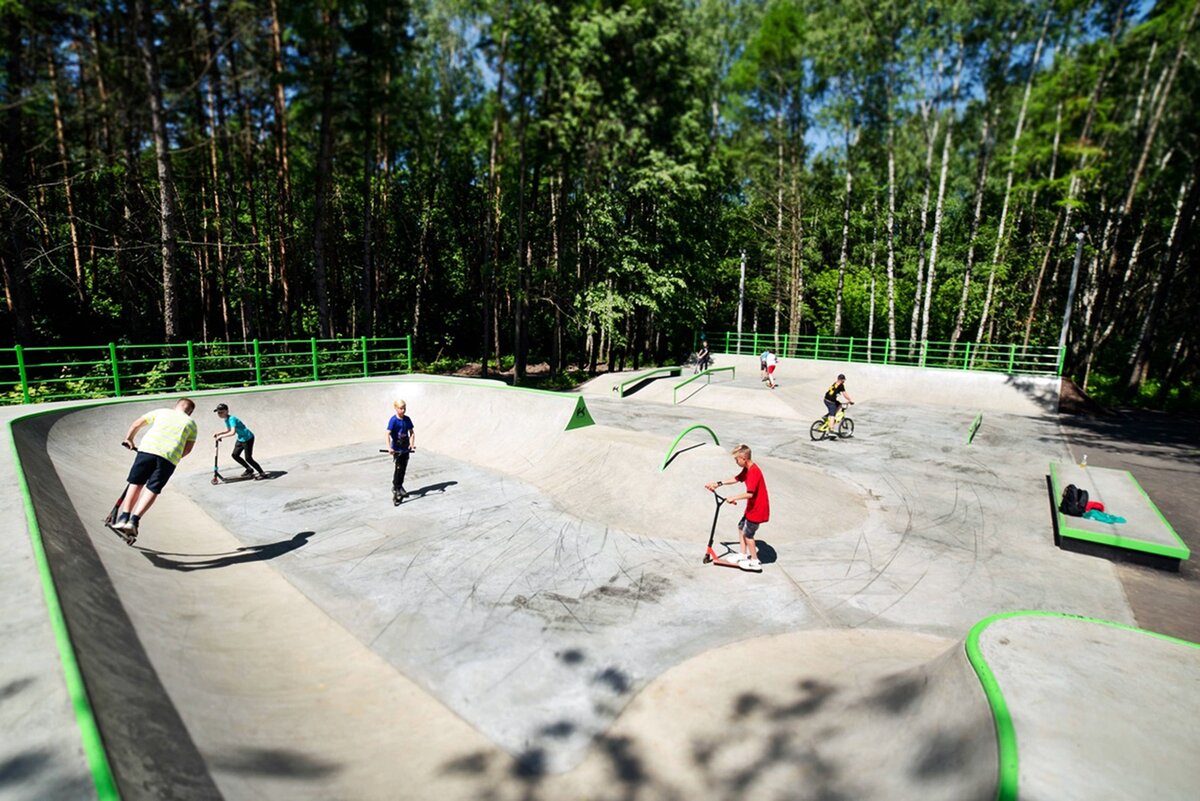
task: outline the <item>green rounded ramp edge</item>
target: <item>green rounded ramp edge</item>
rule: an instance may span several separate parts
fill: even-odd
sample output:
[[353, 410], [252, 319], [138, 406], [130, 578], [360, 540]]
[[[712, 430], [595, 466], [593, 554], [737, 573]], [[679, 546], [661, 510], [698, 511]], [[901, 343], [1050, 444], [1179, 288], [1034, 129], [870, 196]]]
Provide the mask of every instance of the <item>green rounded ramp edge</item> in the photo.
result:
[[715, 432], [708, 426], [701, 424], [695, 424], [683, 430], [676, 438], [670, 447], [660, 467], [660, 472], [665, 470], [675, 454], [676, 449], [683, 437], [694, 430], [701, 429], [708, 432], [712, 436], [714, 443], [719, 446], [720, 442]]
[[1074, 620], [1142, 634], [1159, 639], [1200, 649], [1200, 644], [1135, 627], [1110, 621], [1073, 614], [1031, 610], [995, 614], [975, 624], [968, 634], [965, 644], [966, 654], [979, 679], [992, 712], [997, 736], [999, 771], [996, 795], [997, 801], [1014, 801], [1018, 798], [1019, 764], [1016, 732], [1007, 703], [997, 679], [982, 653], [980, 638], [984, 630], [993, 623], [1010, 618], [1023, 617], [1042, 617]]
[[94, 784], [99, 801], [119, 801], [120, 797], [78, 663], [48, 563], [12, 428], [13, 424], [19, 420], [41, 415], [36, 413], [11, 420], [9, 424], [10, 443], [19, 490], [23, 500], [33, 553], [45, 599], [52, 630], [62, 664], [65, 681], [80, 734], [82, 747]]

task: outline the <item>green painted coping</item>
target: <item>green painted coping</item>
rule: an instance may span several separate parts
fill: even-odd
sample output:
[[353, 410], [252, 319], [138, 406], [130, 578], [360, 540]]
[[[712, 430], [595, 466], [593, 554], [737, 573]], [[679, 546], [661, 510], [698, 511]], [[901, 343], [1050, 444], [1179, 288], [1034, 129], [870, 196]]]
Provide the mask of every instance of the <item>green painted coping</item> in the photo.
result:
[[970, 446], [982, 422], [983, 413], [979, 413], [970, 426], [966, 444]]
[[19, 490], [22, 497], [33, 552], [53, 634], [62, 665], [66, 686], [80, 733], [82, 747], [99, 801], [119, 801], [120, 797], [71, 640], [55, 585], [49, 567], [40, 530], [29, 492], [12, 428], [16, 421], [60, 411], [56, 409], [22, 416], [9, 421], [10, 443]]
[[1017, 738], [1010, 712], [997, 678], [983, 655], [980, 640], [983, 631], [995, 622], [1015, 617], [1043, 617], [1075, 620], [1142, 634], [1159, 639], [1200, 649], [1200, 644], [1110, 621], [1071, 614], [1031, 610], [1002, 613], [985, 618], [974, 625], [968, 634], [965, 644], [966, 654], [979, 679], [992, 712], [997, 736], [999, 771], [996, 795], [997, 801], [1014, 801], [1018, 798], [1019, 764]]
[[735, 366], [723, 366], [725, 367], [710, 368], [700, 372], [693, 376], [681, 382], [673, 387], [673, 405], [677, 403], [677, 394], [678, 390], [686, 385], [703, 377], [707, 379], [714, 373], [727, 370], [731, 372], [733, 378], [736, 378]]
[[[1190, 550], [1129, 471], [1124, 471], [1155, 514], [1178, 544], [1174, 546], [1128, 537], [1076, 528], [1070, 525], [1066, 516], [1055, 506], [1060, 536], [1106, 545], [1127, 550], [1136, 551], [1183, 560], [1190, 558]], [[1061, 489], [1054, 464], [1050, 463], [1053, 498], [1056, 500], [1061, 497]]]
[[712, 437], [715, 444], [719, 446], [719, 440], [715, 432], [707, 426], [702, 424], [695, 424], [683, 430], [676, 438], [670, 447], [660, 467], [660, 472], [665, 470], [672, 458], [678, 445], [685, 435], [694, 430], [701, 429], [708, 432]]
[[632, 384], [640, 382], [661, 374], [668, 375], [678, 375], [682, 370], [682, 366], [670, 366], [658, 368], [644, 372], [613, 386], [612, 391], [618, 392], [618, 397], [623, 398], [624, 396], [625, 388]]

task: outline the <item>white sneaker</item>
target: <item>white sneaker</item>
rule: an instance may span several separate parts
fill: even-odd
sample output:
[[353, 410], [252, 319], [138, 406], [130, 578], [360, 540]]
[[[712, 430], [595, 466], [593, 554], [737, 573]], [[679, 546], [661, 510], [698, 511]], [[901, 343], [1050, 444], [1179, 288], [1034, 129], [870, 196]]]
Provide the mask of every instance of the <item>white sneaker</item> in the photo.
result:
[[762, 565], [760, 560], [755, 558], [749, 558], [744, 562], [745, 566], [754, 569], [761, 569]]

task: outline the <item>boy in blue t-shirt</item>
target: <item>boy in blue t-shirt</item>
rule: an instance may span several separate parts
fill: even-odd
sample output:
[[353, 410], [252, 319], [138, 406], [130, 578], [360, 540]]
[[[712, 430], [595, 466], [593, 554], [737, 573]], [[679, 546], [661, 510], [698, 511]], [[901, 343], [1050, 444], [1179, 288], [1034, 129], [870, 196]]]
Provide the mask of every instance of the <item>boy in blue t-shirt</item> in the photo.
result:
[[228, 405], [220, 402], [214, 410], [225, 424], [225, 430], [213, 434], [215, 440], [235, 435], [237, 439], [232, 452], [232, 458], [244, 468], [241, 478], [253, 477], [257, 480], [268, 478], [261, 466], [253, 459], [253, 451], [255, 440], [254, 434], [241, 419], [230, 414]]
[[398, 505], [402, 498], [409, 495], [403, 485], [410, 453], [415, 450], [415, 428], [411, 419], [406, 414], [406, 404], [404, 400], [395, 400], [394, 405], [395, 413], [388, 423], [388, 452], [393, 455], [394, 464], [393, 481], [393, 502]]

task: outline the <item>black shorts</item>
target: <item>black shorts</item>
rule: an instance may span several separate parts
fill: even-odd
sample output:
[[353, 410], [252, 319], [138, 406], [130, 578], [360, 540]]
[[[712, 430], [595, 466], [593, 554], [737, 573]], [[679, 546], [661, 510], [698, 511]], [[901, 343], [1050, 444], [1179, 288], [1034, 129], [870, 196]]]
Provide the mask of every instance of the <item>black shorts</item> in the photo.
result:
[[744, 515], [738, 525], [738, 529], [748, 538], [753, 539], [760, 525], [760, 523], [748, 521]]
[[134, 461], [127, 478], [128, 483], [134, 485], [144, 485], [147, 489], [156, 494], [160, 494], [175, 470], [176, 466], [167, 459], [158, 455], [144, 452], [139, 452]]
[[839, 403], [835, 401], [831, 401], [827, 399], [823, 399], [828, 412], [829, 416], [836, 416], [839, 410]]

